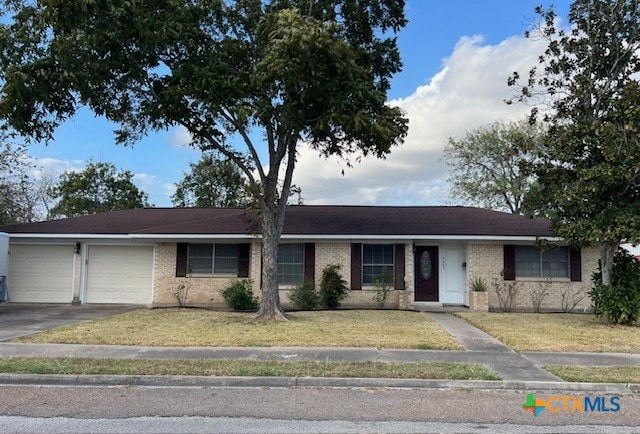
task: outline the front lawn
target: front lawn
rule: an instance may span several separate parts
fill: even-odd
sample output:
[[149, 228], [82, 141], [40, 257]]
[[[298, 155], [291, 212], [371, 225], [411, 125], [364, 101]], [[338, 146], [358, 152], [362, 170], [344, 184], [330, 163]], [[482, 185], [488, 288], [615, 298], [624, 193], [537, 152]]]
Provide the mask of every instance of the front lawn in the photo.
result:
[[299, 312], [290, 314], [290, 321], [269, 323], [252, 321], [253, 313], [216, 312], [199, 309], [142, 309], [86, 323], [61, 327], [14, 340], [14, 342], [160, 346], [261, 347], [278, 346], [325, 347], [367, 347], [409, 349], [462, 349], [452, 337], [424, 314], [417, 312], [362, 310]]
[[640, 367], [632, 366], [620, 366], [608, 367], [600, 366], [545, 366], [544, 369], [561, 378], [566, 381], [573, 382], [615, 383], [640, 383]]
[[46, 374], [97, 375], [178, 375], [211, 376], [328, 377], [373, 378], [452, 379], [450, 380], [500, 380], [496, 373], [481, 364], [436, 362], [412, 363], [355, 362], [283, 361], [211, 360], [117, 359], [59, 358], [0, 358], [0, 373]]
[[495, 337], [516, 351], [571, 352], [606, 352], [635, 353], [640, 352], [640, 327], [634, 327], [615, 325], [607, 325], [593, 315], [583, 314], [558, 314], [461, 312], [455, 314]]

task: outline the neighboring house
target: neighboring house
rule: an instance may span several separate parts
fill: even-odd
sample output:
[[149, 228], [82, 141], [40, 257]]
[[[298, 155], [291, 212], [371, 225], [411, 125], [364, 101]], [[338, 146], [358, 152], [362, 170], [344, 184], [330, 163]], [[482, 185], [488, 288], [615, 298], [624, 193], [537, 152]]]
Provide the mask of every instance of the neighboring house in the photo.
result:
[[[515, 282], [519, 290], [516, 299], [516, 308], [528, 310], [532, 307], [530, 293], [548, 283], [549, 294], [541, 306], [558, 311], [564, 298], [578, 297], [590, 289], [590, 278], [597, 265], [598, 249], [592, 247], [580, 249], [563, 246], [541, 251], [536, 248], [536, 241], [543, 240], [562, 244], [550, 232], [548, 221], [477, 208], [457, 207], [294, 206], [287, 208], [278, 261], [282, 305], [289, 306], [287, 290], [307, 279], [319, 284], [324, 267], [337, 263], [351, 291], [341, 305], [348, 307], [373, 307], [374, 283], [385, 274], [392, 276], [394, 290], [388, 303], [391, 308], [412, 309], [437, 305], [468, 305], [469, 280], [480, 277], [489, 285], [489, 305], [496, 310], [499, 304], [494, 284]], [[170, 289], [188, 279], [190, 305], [224, 306], [220, 292], [237, 279], [252, 278], [255, 293], [259, 295], [261, 266], [258, 214], [254, 210], [211, 208], [150, 208], [110, 212], [82, 217], [9, 226], [1, 229], [11, 235], [8, 284], [10, 302], [92, 303], [128, 303], [160, 306], [176, 304]], [[582, 310], [590, 305], [588, 296], [576, 306]]]

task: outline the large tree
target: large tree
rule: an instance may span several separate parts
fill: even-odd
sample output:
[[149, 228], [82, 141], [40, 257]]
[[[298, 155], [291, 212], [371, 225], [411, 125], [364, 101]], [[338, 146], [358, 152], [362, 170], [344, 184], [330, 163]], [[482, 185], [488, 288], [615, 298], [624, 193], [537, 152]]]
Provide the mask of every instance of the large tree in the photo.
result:
[[452, 197], [460, 199], [468, 203], [492, 209], [504, 210], [517, 214], [522, 214], [524, 199], [534, 181], [530, 173], [521, 169], [522, 164], [530, 161], [535, 150], [541, 146], [544, 131], [539, 126], [531, 125], [525, 121], [507, 123], [497, 122], [468, 131], [463, 138], [450, 137], [444, 149], [443, 159], [449, 167], [450, 171], [449, 177], [450, 193]]
[[546, 144], [533, 168], [538, 179], [537, 187], [530, 199], [551, 217], [555, 233], [573, 244], [600, 244], [603, 285], [610, 286], [614, 254], [622, 240], [632, 243], [640, 243], [640, 103], [640, 84], [638, 80], [640, 68], [640, 2], [636, 0], [577, 0], [570, 6], [568, 31], [556, 28], [557, 18], [553, 9], [537, 9], [543, 20], [537, 35], [548, 39], [548, 47], [541, 57], [539, 66], [528, 73], [523, 84], [517, 72], [509, 80], [509, 84], [520, 87], [519, 99], [535, 104], [531, 121], [541, 118], [549, 124]]
[[385, 103], [391, 76], [400, 70], [401, 62], [394, 34], [405, 25], [404, 0], [165, 0], [152, 2], [141, 0], [96, 0], [34, 1], [4, 0], [14, 14], [10, 23], [2, 25], [0, 37], [0, 116], [5, 118], [21, 133], [38, 140], [49, 140], [57, 124], [75, 114], [79, 105], [88, 105], [93, 111], [121, 125], [115, 137], [118, 143], [131, 144], [149, 131], [181, 126], [191, 134], [192, 144], [204, 151], [216, 150], [236, 163], [246, 176], [261, 211], [262, 261], [262, 296], [258, 318], [284, 319], [277, 286], [277, 251], [299, 145], [303, 141], [323, 155], [363, 157], [369, 155], [384, 157], [406, 134], [408, 124], [400, 109]]
[[171, 199], [174, 206], [181, 207], [195, 206], [200, 207], [245, 207], [251, 202], [247, 196], [249, 186], [244, 175], [235, 163], [228, 159], [219, 159], [214, 153], [205, 153], [197, 163], [191, 163], [189, 172], [184, 174], [183, 178], [176, 186], [176, 191]]
[[147, 194], [139, 190], [132, 182], [133, 174], [129, 171], [118, 171], [113, 164], [101, 162], [89, 162], [84, 170], [79, 172], [66, 172], [62, 174], [57, 184], [53, 186], [50, 192], [51, 196], [59, 201], [50, 211], [51, 215], [55, 217], [72, 217], [110, 211], [147, 207]]

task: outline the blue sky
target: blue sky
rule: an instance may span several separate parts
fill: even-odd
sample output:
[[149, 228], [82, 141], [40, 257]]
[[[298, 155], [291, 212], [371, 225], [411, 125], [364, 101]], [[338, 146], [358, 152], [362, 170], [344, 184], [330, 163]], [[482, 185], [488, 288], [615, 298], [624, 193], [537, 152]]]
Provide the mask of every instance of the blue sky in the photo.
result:
[[[305, 203], [341, 203], [350, 204], [427, 205], [451, 203], [446, 193], [446, 168], [439, 160], [441, 150], [448, 136], [459, 136], [467, 129], [497, 120], [517, 119], [525, 113], [527, 107], [507, 108], [502, 101], [507, 94], [506, 79], [514, 66], [529, 68], [542, 46], [523, 40], [522, 35], [535, 19], [534, 8], [539, 4], [548, 5], [552, 2], [539, 0], [408, 0], [406, 11], [410, 23], [398, 35], [404, 70], [393, 79], [389, 98], [406, 110], [410, 120], [410, 131], [406, 143], [384, 161], [367, 162], [341, 175], [344, 165], [335, 159], [323, 160], [309, 150], [301, 149], [300, 164], [294, 181], [301, 186]], [[83, 109], [77, 116], [60, 127], [53, 142], [47, 146], [35, 144], [30, 147], [29, 154], [51, 170], [81, 169], [89, 159], [110, 162], [135, 174], [135, 183], [150, 194], [150, 202], [157, 206], [170, 206], [171, 185], [180, 180], [190, 161], [197, 161], [199, 153], [180, 144], [186, 139], [180, 130], [160, 132], [146, 138], [132, 148], [115, 146], [112, 133], [113, 125]], [[566, 16], [569, 0], [553, 1], [561, 17]]]

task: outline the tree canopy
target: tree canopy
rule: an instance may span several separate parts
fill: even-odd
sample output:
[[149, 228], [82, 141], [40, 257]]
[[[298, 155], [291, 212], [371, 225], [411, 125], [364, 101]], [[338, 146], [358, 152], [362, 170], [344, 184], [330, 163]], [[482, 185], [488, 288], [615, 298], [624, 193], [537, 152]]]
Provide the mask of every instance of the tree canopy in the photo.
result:
[[[116, 135], [117, 143], [132, 144], [149, 131], [181, 126], [191, 134], [192, 145], [204, 151], [216, 150], [237, 164], [249, 182], [250, 190], [261, 210], [262, 270], [261, 318], [283, 319], [277, 284], [277, 249], [297, 156], [297, 147], [302, 141], [322, 155], [338, 155], [348, 162], [370, 155], [383, 157], [406, 136], [407, 122], [401, 110], [385, 103], [391, 77], [402, 68], [395, 35], [406, 23], [403, 0], [238, 0], [231, 2], [216, 0], [161, 0], [45, 1], [5, 0], [5, 8], [12, 18], [0, 26], [0, 114], [20, 133], [37, 140], [49, 140], [58, 124], [73, 115], [82, 104], [119, 125]], [[255, 143], [255, 131], [262, 133], [260, 143]]]
[[172, 196], [173, 205], [179, 207], [245, 207], [251, 202], [247, 195], [249, 185], [239, 168], [231, 161], [227, 159], [219, 159], [214, 153], [205, 153], [197, 163], [191, 163], [189, 172], [184, 174], [183, 178], [176, 186], [176, 191]]
[[90, 162], [82, 172], [66, 172], [61, 175], [58, 183], [53, 186], [50, 195], [59, 200], [50, 211], [53, 216], [60, 217], [72, 217], [110, 211], [145, 207], [149, 206], [146, 193], [140, 191], [132, 182], [133, 174], [129, 171], [118, 171], [113, 164], [101, 162]]
[[491, 209], [503, 210], [518, 214], [522, 214], [525, 196], [529, 191], [534, 179], [527, 171], [520, 168], [523, 163], [530, 161], [535, 150], [540, 148], [544, 133], [541, 127], [521, 121], [508, 123], [498, 122], [468, 131], [464, 137], [459, 139], [450, 137], [444, 149], [444, 160], [450, 168], [449, 181], [451, 196], [472, 204]]
[[640, 3], [636, 0], [611, 1], [607, 0], [575, 0], [569, 9], [569, 30], [558, 29], [555, 10], [538, 8], [542, 21], [538, 34], [548, 39], [547, 49], [541, 57], [539, 66], [530, 71], [523, 82], [517, 72], [509, 79], [509, 85], [520, 86], [519, 99], [535, 104], [531, 121], [541, 118], [549, 124], [546, 144], [533, 168], [539, 182], [529, 199], [550, 217], [556, 234], [574, 244], [601, 244], [602, 282], [609, 286], [614, 253], [621, 241], [640, 242], [640, 104], [640, 87], [638, 81], [640, 69]]

